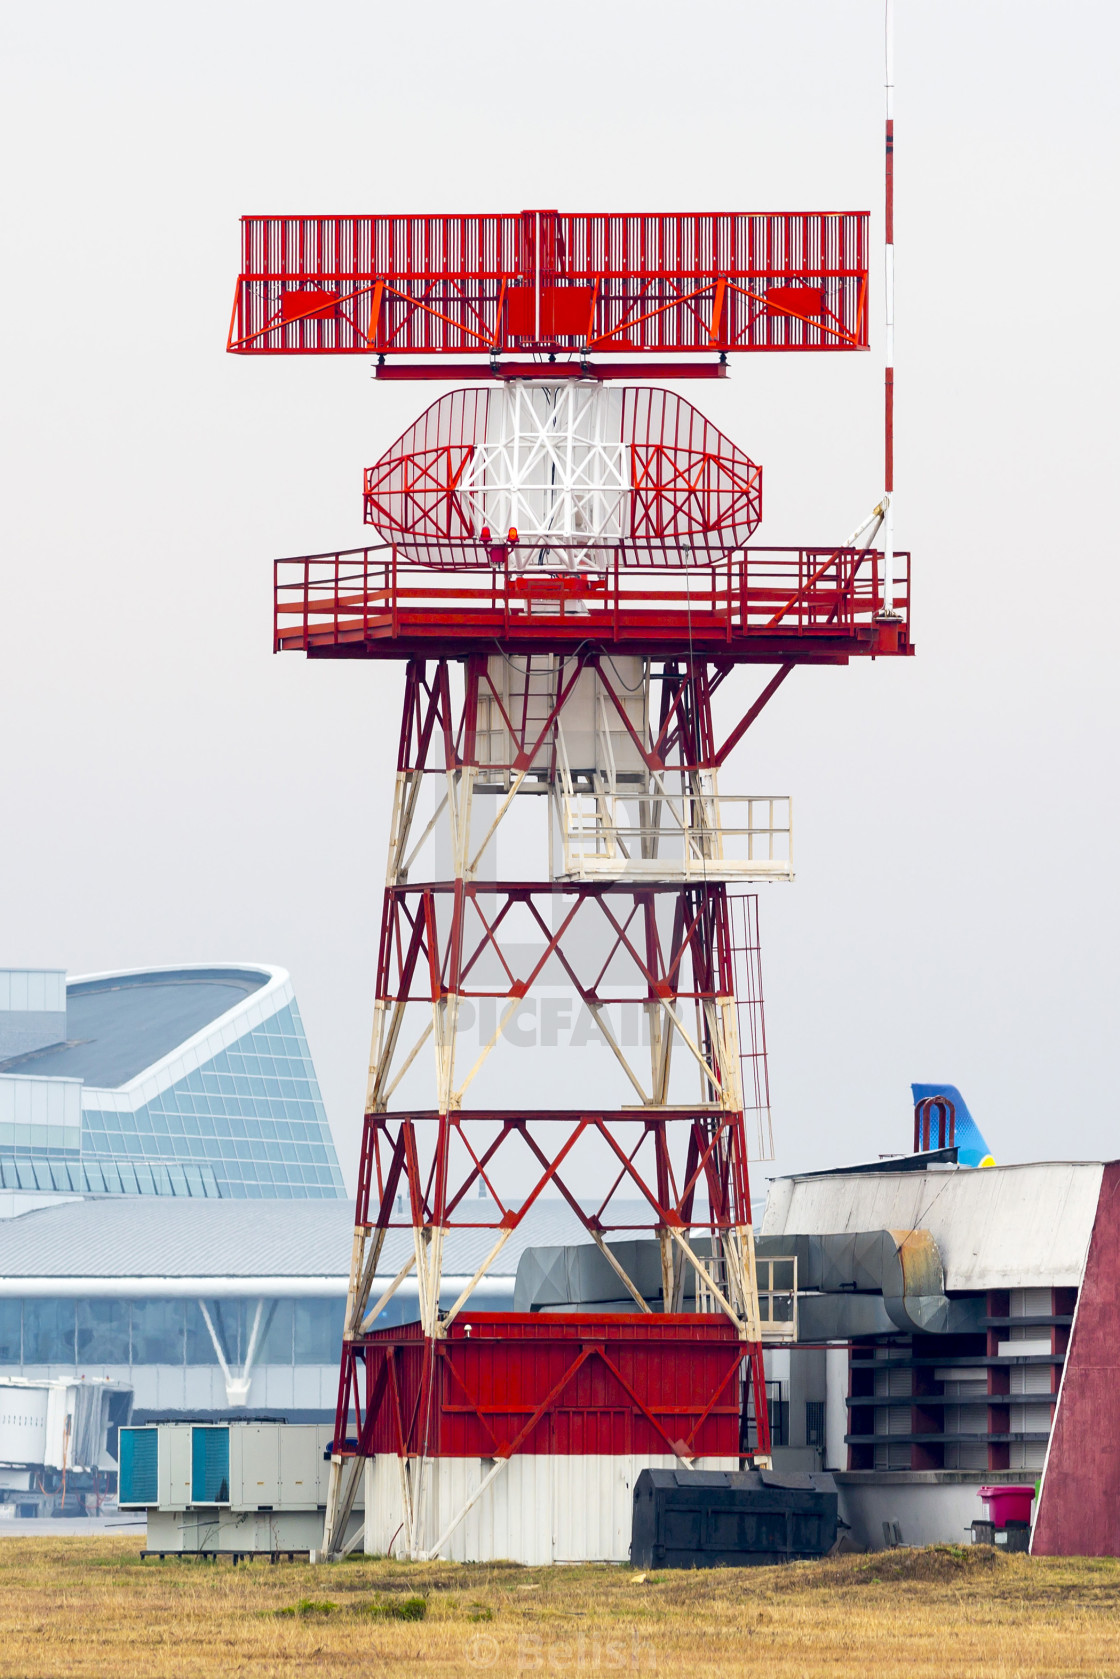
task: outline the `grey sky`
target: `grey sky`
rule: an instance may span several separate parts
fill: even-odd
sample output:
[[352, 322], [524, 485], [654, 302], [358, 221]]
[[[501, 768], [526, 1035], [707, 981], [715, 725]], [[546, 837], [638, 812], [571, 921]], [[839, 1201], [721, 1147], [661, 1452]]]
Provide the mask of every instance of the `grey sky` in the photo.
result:
[[[363, 1089], [400, 672], [270, 655], [271, 558], [362, 542], [360, 474], [438, 389], [373, 386], [361, 357], [249, 362], [223, 354], [243, 211], [869, 208], [882, 238], [880, 0], [801, 0], [797, 6], [599, 2], [377, 5], [41, 3], [0, 8], [4, 170], [2, 744], [5, 817], [0, 834], [0, 962], [86, 970], [164, 962], [267, 959], [291, 968], [347, 1175], [352, 1179]], [[908, 1147], [910, 1078], [959, 1083], [999, 1159], [1115, 1154], [1117, 569], [1114, 528], [1117, 10], [1111, 6], [898, 0], [898, 542], [914, 551], [916, 660], [794, 675], [741, 752], [732, 784], [795, 795], [798, 882], [762, 894], [762, 934], [779, 1170]], [[877, 257], [870, 356], [739, 358], [726, 386], [685, 391], [765, 468], [764, 542], [841, 540], [881, 491], [881, 283]]]

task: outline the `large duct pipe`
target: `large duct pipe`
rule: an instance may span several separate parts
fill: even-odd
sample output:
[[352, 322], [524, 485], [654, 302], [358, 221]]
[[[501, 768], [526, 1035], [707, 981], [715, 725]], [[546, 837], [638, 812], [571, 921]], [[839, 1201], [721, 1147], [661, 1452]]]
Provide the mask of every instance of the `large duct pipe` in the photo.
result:
[[[844, 1339], [899, 1330], [920, 1334], [959, 1333], [977, 1327], [978, 1304], [970, 1300], [951, 1300], [945, 1295], [943, 1266], [936, 1242], [929, 1230], [878, 1230], [837, 1234], [755, 1237], [758, 1260], [797, 1257], [799, 1338], [806, 1340]], [[629, 1300], [622, 1300], [616, 1275], [593, 1244], [527, 1249], [519, 1263], [514, 1295], [514, 1310], [635, 1309]], [[659, 1251], [656, 1242], [636, 1240], [611, 1246], [654, 1310], [660, 1309]]]
[[[758, 1259], [795, 1255], [798, 1261], [798, 1295], [823, 1295], [821, 1300], [799, 1299], [802, 1338], [810, 1338], [810, 1324], [815, 1326], [821, 1338], [847, 1338], [853, 1334], [889, 1332], [891, 1327], [910, 1333], [933, 1334], [964, 1331], [976, 1316], [971, 1301], [950, 1301], [945, 1293], [943, 1264], [936, 1242], [929, 1230], [880, 1230], [822, 1235], [783, 1235], [755, 1238]], [[843, 1311], [837, 1297], [864, 1298], [862, 1306]], [[868, 1311], [871, 1296], [881, 1298], [882, 1314]], [[864, 1319], [879, 1319], [875, 1328]]]

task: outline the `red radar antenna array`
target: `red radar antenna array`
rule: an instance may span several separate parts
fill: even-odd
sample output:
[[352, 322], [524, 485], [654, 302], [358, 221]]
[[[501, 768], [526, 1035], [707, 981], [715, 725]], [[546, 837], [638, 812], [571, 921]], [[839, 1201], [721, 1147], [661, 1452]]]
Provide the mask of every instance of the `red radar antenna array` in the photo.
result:
[[[571, 358], [576, 370], [593, 356], [637, 356], [645, 377], [648, 358], [696, 355], [767, 351], [848, 351], [868, 348], [868, 217], [866, 212], [651, 214], [580, 214], [535, 210], [503, 215], [247, 216], [242, 219], [242, 269], [236, 289], [227, 348], [241, 354], [373, 354], [381, 358], [478, 355], [498, 361], [505, 356]], [[445, 362], [438, 371], [397, 370], [397, 377], [479, 377], [478, 367], [454, 368]], [[600, 378], [626, 372], [607, 363], [599, 367]]]
[[[727, 792], [719, 775], [794, 666], [909, 654], [909, 556], [869, 546], [890, 511], [892, 363], [886, 382], [887, 497], [847, 543], [780, 549], [750, 543], [762, 514], [761, 469], [674, 391], [619, 388], [617, 378], [718, 376], [734, 352], [863, 350], [868, 347], [868, 218], [866, 213], [598, 215], [529, 211], [507, 216], [247, 216], [228, 347], [235, 354], [372, 354], [380, 375], [474, 383], [433, 403], [364, 476], [364, 509], [382, 544], [276, 562], [274, 647], [314, 658], [401, 662], [404, 675], [353, 1245], [324, 1542], [327, 1557], [353, 1546], [355, 1498], [365, 1476], [365, 1547], [421, 1557], [476, 1555], [485, 1526], [494, 1556], [516, 1554], [500, 1510], [536, 1498], [533, 1463], [547, 1454], [573, 1502], [587, 1461], [724, 1467], [770, 1461], [762, 1342], [790, 1336], [755, 1265], [748, 1157], [769, 1151], [769, 1101], [755, 887], [793, 878], [789, 798]], [[563, 1210], [612, 1284], [612, 1310], [595, 1311], [554, 1280], [542, 1311], [480, 1311], [500, 1257], [525, 1252], [550, 1211]], [[574, 1012], [598, 1054], [569, 1049], [560, 1072], [516, 1049], [519, 1022], [535, 1005]], [[718, 729], [712, 702], [754, 664], [772, 669]]]

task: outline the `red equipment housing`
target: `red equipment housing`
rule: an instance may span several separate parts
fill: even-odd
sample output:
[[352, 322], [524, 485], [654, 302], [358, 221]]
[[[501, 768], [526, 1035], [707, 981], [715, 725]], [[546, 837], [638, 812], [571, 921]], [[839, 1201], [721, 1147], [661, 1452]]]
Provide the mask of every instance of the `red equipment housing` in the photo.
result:
[[678, 1454], [689, 1459], [736, 1457], [740, 1448], [739, 1372], [743, 1352], [730, 1322], [717, 1316], [474, 1313], [469, 1324], [455, 1323], [431, 1360], [419, 1323], [374, 1331], [365, 1344], [362, 1433], [355, 1445], [361, 1454], [498, 1459], [517, 1453], [568, 1455]]

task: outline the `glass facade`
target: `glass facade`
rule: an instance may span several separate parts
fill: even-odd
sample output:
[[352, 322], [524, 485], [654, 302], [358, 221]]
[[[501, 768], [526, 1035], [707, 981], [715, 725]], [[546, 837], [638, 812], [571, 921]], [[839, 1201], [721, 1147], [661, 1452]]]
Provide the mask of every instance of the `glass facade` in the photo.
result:
[[32, 1153], [53, 1158], [78, 1158], [81, 1145], [81, 1131], [79, 1126], [61, 1127], [45, 1125], [0, 1123], [0, 1148], [9, 1153], [17, 1151], [26, 1154]]
[[126, 1193], [169, 1193], [162, 1185], [171, 1172], [207, 1171], [218, 1196], [240, 1198], [337, 1198], [344, 1193], [343, 1181], [295, 999], [142, 1107], [84, 1107], [82, 1167], [87, 1176], [101, 1167], [122, 1176], [134, 1170], [139, 1188], [121, 1185]]
[[[342, 1341], [345, 1299], [338, 1296], [325, 1298], [227, 1298], [203, 1302], [190, 1298], [0, 1298], [0, 1373], [16, 1374], [21, 1366], [67, 1365], [81, 1372], [101, 1366], [212, 1366], [220, 1364], [206, 1314], [228, 1366], [239, 1367], [246, 1361], [259, 1310], [253, 1365], [337, 1365]], [[380, 1314], [379, 1326], [388, 1327], [417, 1319], [416, 1297], [397, 1294]], [[508, 1310], [509, 1288], [483, 1281], [471, 1298], [476, 1311]], [[456, 1283], [442, 1297], [449, 1306], [459, 1289]]]
[[[20, 1366], [65, 1365], [81, 1369], [99, 1366], [165, 1365], [217, 1365], [220, 1361], [198, 1300], [153, 1298], [137, 1300], [28, 1298], [0, 1300], [0, 1364], [11, 1372]], [[247, 1356], [258, 1307], [261, 1313], [253, 1365], [334, 1365], [341, 1347], [345, 1300], [340, 1297], [305, 1299], [226, 1299], [204, 1303], [227, 1364], [241, 1366]]]
[[19, 1365], [22, 1360], [21, 1335], [21, 1304], [19, 1300], [5, 1299], [0, 1301], [0, 1365]]
[[[6, 1145], [0, 1136], [0, 1182], [4, 1189], [59, 1190], [73, 1194], [159, 1195], [337, 1199], [345, 1190], [295, 998], [259, 1024], [142, 1106], [82, 1104], [81, 1154], [36, 1147], [34, 1137]], [[97, 1101], [113, 1101], [113, 1095], [97, 1092]]]
[[68, 1300], [36, 1299], [25, 1302], [23, 1317], [23, 1361], [29, 1364], [67, 1362], [74, 1357], [74, 1303]]
[[220, 1193], [214, 1169], [207, 1165], [158, 1165], [140, 1161], [60, 1159], [56, 1157], [24, 1157], [17, 1154], [14, 1158], [0, 1158], [0, 1184], [5, 1190], [56, 1191], [77, 1194], [136, 1194], [218, 1198]]

